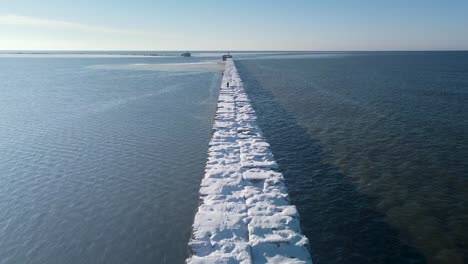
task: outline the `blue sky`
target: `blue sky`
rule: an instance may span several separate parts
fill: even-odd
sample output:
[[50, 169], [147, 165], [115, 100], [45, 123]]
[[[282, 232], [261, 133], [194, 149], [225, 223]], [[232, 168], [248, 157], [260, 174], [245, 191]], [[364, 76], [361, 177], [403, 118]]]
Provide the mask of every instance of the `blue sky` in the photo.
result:
[[29, 50], [50, 49], [57, 50], [441, 50], [468, 49], [468, 1], [396, 0], [390, 1], [372, 0], [329, 0], [325, 1], [303, 0], [235, 0], [229, 1], [217, 0], [160, 0], [142, 1], [104, 0], [94, 1], [76, 0], [72, 1], [0, 0], [0, 49]]

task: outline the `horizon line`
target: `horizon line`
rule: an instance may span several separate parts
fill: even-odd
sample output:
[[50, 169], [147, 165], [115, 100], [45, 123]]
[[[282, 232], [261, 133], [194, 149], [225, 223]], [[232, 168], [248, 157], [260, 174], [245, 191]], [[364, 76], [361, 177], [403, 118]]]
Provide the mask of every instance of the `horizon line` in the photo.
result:
[[400, 49], [364, 50], [257, 50], [241, 49], [237, 50], [227, 49], [207, 50], [187, 49], [182, 50], [174, 49], [161, 49], [157, 50], [137, 49], [0, 49], [0, 52], [7, 51], [16, 51], [20, 52], [25, 51], [52, 51], [75, 52], [91, 52], [114, 51], [112, 52], [121, 51], [126, 51], [149, 52], [155, 52], [159, 51], [170, 52], [227, 52], [394, 52], [401, 51], [399, 52], [431, 51], [468, 51], [468, 47], [467, 49]]

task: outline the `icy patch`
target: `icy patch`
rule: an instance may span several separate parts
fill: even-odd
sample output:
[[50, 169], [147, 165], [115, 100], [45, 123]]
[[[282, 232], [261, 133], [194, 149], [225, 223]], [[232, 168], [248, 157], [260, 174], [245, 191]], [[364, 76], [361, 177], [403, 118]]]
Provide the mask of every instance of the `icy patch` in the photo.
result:
[[158, 71], [181, 72], [221, 72], [224, 66], [224, 63], [217, 61], [201, 61], [203, 62], [181, 63], [163, 63], [147, 64], [143, 63], [127, 64], [101, 64], [90, 66], [90, 67], [95, 69], [114, 70], [127, 70], [150, 71]]
[[255, 113], [245, 92], [233, 61], [229, 59], [226, 63], [211, 140], [209, 144], [208, 159], [204, 177], [201, 183], [200, 193], [200, 205], [194, 220], [192, 238], [189, 244], [191, 255], [186, 262], [191, 264], [198, 263], [312, 263], [308, 249], [308, 240], [301, 232], [298, 213], [295, 206], [289, 204], [289, 199], [283, 176], [277, 169], [277, 165], [267, 143], [255, 121]]

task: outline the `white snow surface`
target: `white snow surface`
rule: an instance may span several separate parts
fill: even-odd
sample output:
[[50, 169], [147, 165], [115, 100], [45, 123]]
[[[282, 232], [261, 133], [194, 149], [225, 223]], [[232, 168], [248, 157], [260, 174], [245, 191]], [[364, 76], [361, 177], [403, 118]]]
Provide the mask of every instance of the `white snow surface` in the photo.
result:
[[308, 240], [301, 232], [298, 213], [295, 206], [290, 205], [283, 175], [277, 171], [277, 165], [267, 143], [255, 121], [256, 117], [232, 59], [227, 59], [219, 96], [212, 136], [208, 153], [208, 159], [200, 190], [200, 205], [194, 219], [192, 238], [189, 243], [190, 256], [185, 262], [190, 264], [201, 263], [233, 263], [251, 264], [264, 263], [312, 263], [308, 248]]

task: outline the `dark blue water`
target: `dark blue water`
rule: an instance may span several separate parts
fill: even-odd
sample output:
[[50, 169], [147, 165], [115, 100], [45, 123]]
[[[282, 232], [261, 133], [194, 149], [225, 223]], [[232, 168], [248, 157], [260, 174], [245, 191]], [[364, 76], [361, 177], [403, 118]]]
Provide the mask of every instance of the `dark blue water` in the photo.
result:
[[180, 63], [187, 62], [180, 58], [116, 58], [24, 56], [0, 56], [0, 263], [62, 264], [67, 263], [183, 263], [187, 255], [187, 243], [190, 237], [193, 218], [198, 202], [199, 183], [204, 170], [220, 79], [220, 72], [192, 72], [140, 70], [111, 70], [94, 65]]
[[[220, 77], [212, 68], [200, 67], [199, 71], [150, 66], [154, 64], [195, 62], [219, 59], [220, 52], [200, 52], [188, 61], [174, 52], [95, 52], [84, 54], [55, 52], [51, 54], [1, 54], [0, 59], [0, 263], [182, 263], [187, 255], [187, 245], [197, 204], [199, 184], [205, 164]], [[234, 54], [248, 93], [257, 111], [260, 124], [285, 175], [293, 203], [299, 207], [304, 232], [309, 236], [314, 263], [465, 263], [468, 258], [468, 165], [466, 159], [468, 155], [468, 52], [350, 53], [243, 52]], [[170, 57], [134, 57], [156, 53]]]
[[259, 122], [285, 176], [293, 204], [298, 206], [304, 231], [310, 240], [312, 255], [316, 264], [327, 263], [442, 263], [468, 263], [468, 52], [363, 52], [298, 56], [294, 55], [241, 60], [236, 62], [247, 91], [258, 114]]

